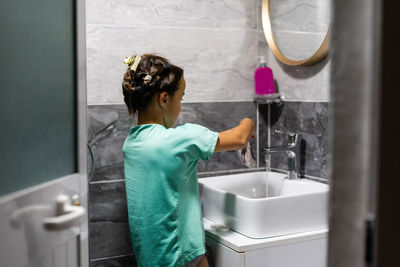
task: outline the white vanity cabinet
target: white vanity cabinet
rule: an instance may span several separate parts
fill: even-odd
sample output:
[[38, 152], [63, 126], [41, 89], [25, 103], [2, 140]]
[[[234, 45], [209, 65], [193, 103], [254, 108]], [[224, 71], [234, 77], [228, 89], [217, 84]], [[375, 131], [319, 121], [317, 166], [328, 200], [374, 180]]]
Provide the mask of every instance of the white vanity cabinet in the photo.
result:
[[244, 252], [238, 252], [222, 244], [207, 236], [206, 235], [206, 240], [207, 252], [211, 254], [210, 261], [210, 267], [245, 267], [244, 256]]
[[328, 230], [325, 229], [282, 236], [262, 239], [252, 239], [232, 231], [217, 231], [213, 226], [213, 222], [205, 218], [203, 218], [206, 234], [206, 244], [208, 252], [211, 256], [210, 263], [210, 267], [325, 267], [327, 254], [327, 236]]

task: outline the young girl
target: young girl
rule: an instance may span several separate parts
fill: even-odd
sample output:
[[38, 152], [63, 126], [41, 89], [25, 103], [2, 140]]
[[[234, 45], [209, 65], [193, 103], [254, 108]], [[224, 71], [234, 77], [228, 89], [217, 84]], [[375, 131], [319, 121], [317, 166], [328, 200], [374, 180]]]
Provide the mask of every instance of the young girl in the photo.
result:
[[187, 123], [181, 126], [172, 128], [181, 110], [181, 101], [184, 94], [186, 85], [182, 69], [169, 63], [167, 59], [151, 54], [127, 58], [123, 61], [128, 65], [122, 85], [124, 97], [130, 116], [138, 115], [138, 125], [131, 128], [123, 146], [125, 181], [131, 239], [138, 266], [154, 267], [208, 266], [205, 254], [205, 237], [198, 188], [197, 165], [199, 159], [207, 161], [214, 152], [239, 149], [245, 146], [254, 133], [255, 127], [252, 119], [244, 118], [237, 127], [218, 133], [199, 125]]

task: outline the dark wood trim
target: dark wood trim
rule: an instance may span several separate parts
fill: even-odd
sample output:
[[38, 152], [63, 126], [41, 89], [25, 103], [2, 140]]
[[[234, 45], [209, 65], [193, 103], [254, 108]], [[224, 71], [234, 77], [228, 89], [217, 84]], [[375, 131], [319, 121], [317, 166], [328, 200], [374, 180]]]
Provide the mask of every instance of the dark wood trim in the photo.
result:
[[399, 261], [400, 221], [400, 139], [400, 102], [400, 74], [399, 70], [400, 56], [400, 28], [399, 17], [400, 5], [398, 1], [382, 0], [382, 8], [380, 55], [379, 108], [378, 146], [380, 147], [378, 167], [376, 215], [375, 248], [375, 261], [374, 266], [385, 267], [397, 266]]

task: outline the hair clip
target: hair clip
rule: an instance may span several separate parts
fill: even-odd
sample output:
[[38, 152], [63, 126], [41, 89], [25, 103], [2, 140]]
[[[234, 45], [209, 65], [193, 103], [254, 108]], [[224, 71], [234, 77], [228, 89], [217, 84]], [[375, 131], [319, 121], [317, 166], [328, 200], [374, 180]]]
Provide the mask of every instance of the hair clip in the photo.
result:
[[153, 76], [147, 75], [144, 77], [144, 81], [147, 82], [145, 84], [149, 83], [150, 81], [151, 83], [152, 77]]
[[124, 61], [123, 62], [123, 63], [128, 65], [128, 67], [129, 65], [131, 70], [136, 71], [138, 65], [141, 59], [141, 57], [139, 56], [134, 56], [132, 57], [125, 57]]
[[133, 63], [134, 59], [134, 57], [125, 57], [123, 63], [129, 66], [130, 65]]
[[132, 65], [131, 68], [133, 71], [136, 71], [137, 67], [138, 66], [141, 59], [141, 58], [140, 56], [136, 56]]

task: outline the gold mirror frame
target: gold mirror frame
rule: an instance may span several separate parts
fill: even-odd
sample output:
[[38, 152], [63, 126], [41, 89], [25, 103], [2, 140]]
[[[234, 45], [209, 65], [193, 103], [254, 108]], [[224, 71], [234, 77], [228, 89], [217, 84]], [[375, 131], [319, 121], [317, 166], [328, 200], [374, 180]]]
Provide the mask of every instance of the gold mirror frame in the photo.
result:
[[275, 56], [280, 61], [285, 64], [293, 66], [306, 65], [312, 65], [320, 61], [325, 58], [328, 53], [329, 49], [330, 35], [330, 26], [328, 29], [323, 41], [317, 51], [311, 56], [302, 60], [292, 60], [286, 57], [279, 49], [274, 39], [272, 30], [270, 12], [270, 0], [263, 0], [262, 5], [262, 22], [265, 36], [268, 44], [271, 50]]

